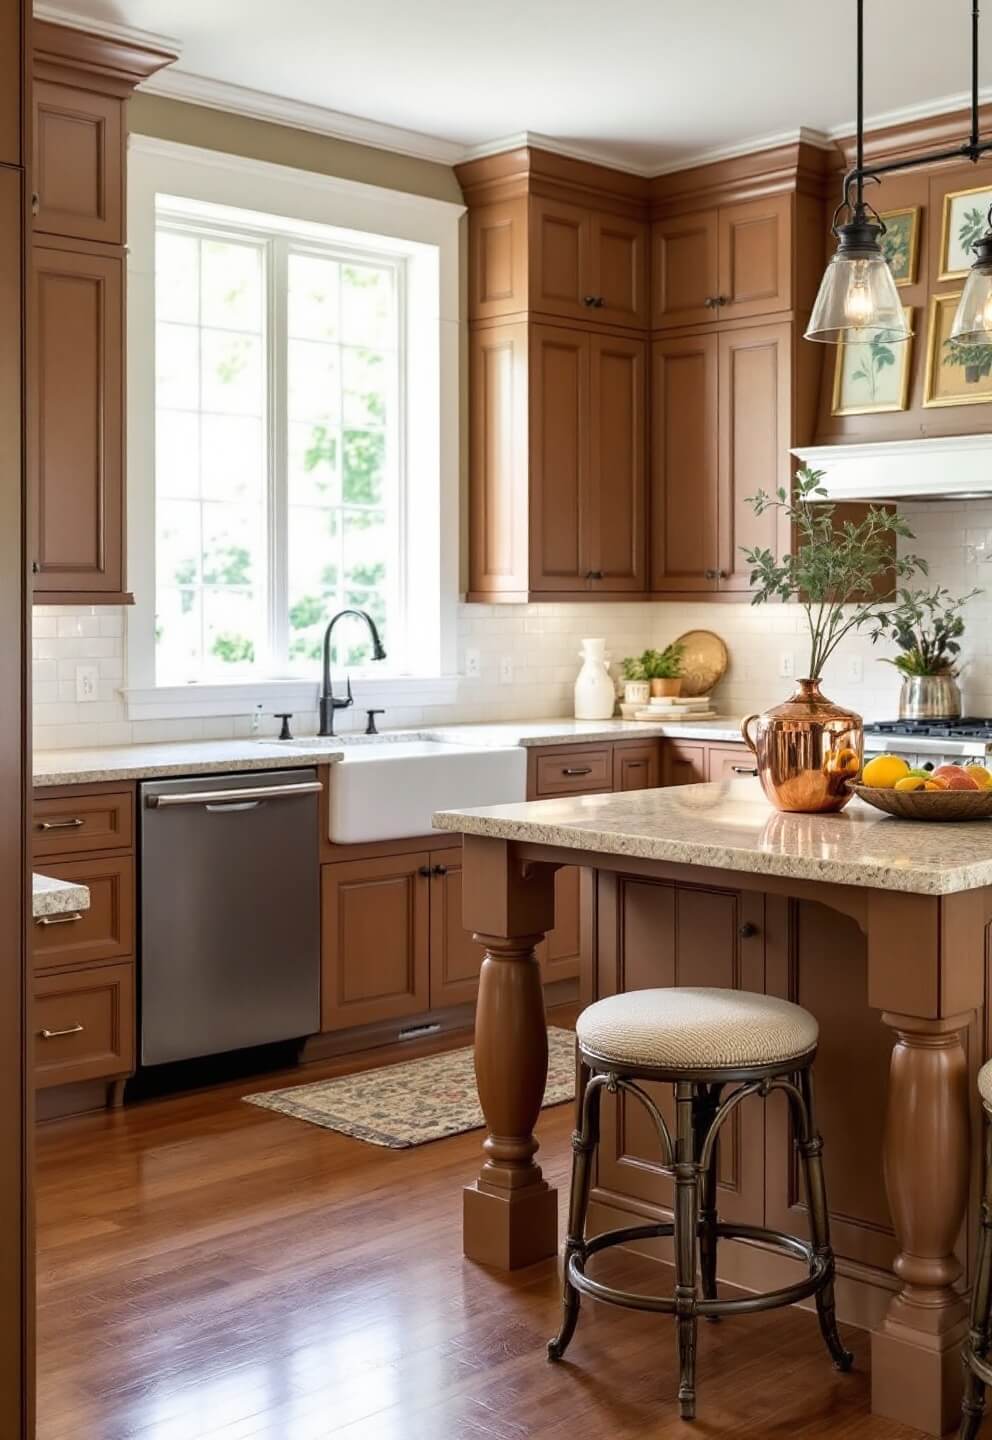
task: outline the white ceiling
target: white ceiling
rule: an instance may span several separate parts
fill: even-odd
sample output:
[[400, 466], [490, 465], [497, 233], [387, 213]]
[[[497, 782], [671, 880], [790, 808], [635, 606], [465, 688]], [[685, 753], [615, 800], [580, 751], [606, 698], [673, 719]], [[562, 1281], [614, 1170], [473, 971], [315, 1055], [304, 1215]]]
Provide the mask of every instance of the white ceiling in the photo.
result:
[[[446, 160], [525, 132], [646, 174], [803, 127], [826, 133], [850, 130], [854, 107], [854, 0], [523, 0], [190, 0], [59, 0], [60, 12], [114, 26], [126, 25], [177, 39], [182, 51], [177, 68], [155, 87], [211, 96], [210, 89], [183, 77], [202, 77], [411, 132], [407, 138], [369, 129], [371, 141]], [[969, 0], [868, 0], [866, 28], [866, 108], [870, 117], [945, 108], [970, 85]], [[992, 81], [992, 13], [984, 22], [983, 87]], [[231, 108], [252, 109], [251, 97], [232, 95]]]

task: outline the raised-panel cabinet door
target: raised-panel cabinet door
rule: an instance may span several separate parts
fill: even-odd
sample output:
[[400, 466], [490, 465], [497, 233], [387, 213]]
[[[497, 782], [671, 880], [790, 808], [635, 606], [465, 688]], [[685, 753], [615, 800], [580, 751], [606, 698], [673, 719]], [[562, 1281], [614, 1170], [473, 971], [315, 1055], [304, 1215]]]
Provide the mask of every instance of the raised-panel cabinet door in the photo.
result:
[[475, 1002], [484, 952], [462, 924], [462, 866], [460, 849], [434, 851], [430, 857], [430, 1008]]
[[717, 298], [719, 294], [718, 231], [718, 212], [713, 209], [686, 214], [655, 222], [652, 228], [652, 328], [657, 329], [704, 323], [718, 318]]
[[717, 589], [718, 379], [718, 337], [712, 334], [656, 341], [653, 348], [651, 425], [652, 453], [650, 524], [651, 590], [658, 593], [708, 592]]
[[524, 312], [528, 307], [527, 200], [519, 197], [474, 209], [469, 214], [470, 258], [470, 317], [476, 320]]
[[647, 245], [647, 227], [641, 222], [601, 212], [592, 212], [592, 271], [589, 288], [595, 303], [590, 309], [590, 318], [599, 322], [638, 328], [646, 327], [649, 323]]
[[723, 320], [776, 313], [791, 308], [791, 195], [780, 195], [723, 207], [719, 211], [719, 318]]
[[777, 555], [788, 545], [788, 535], [775, 508], [756, 516], [750, 500], [759, 490], [772, 495], [779, 487], [789, 487], [791, 471], [792, 401], [791, 370], [792, 325], [786, 322], [723, 332], [719, 337], [719, 589], [732, 592], [750, 590], [750, 568], [743, 554], [746, 549], [767, 548]]
[[592, 232], [590, 215], [585, 209], [565, 203], [538, 197], [530, 200], [531, 238], [530, 263], [531, 277], [530, 309], [553, 316], [588, 318], [594, 311], [595, 296], [590, 287], [592, 276]]
[[567, 866], [557, 870], [555, 877], [555, 925], [537, 949], [544, 983], [573, 979], [579, 974], [581, 943], [581, 900], [580, 889], [581, 871], [579, 867]]
[[649, 741], [642, 744], [631, 745], [619, 744], [614, 747], [614, 790], [624, 792], [657, 787], [660, 782], [660, 749], [658, 741]]
[[590, 371], [590, 461], [586, 473], [587, 488], [581, 508], [589, 533], [590, 588], [596, 592], [639, 591], [646, 590], [645, 523], [645, 392], [646, 344], [638, 340], [594, 335], [589, 337]]
[[530, 359], [530, 589], [552, 593], [587, 589], [591, 567], [589, 526], [587, 512], [589, 453], [590, 379], [589, 338], [580, 331], [536, 324], [532, 329]]
[[[599, 875], [598, 995], [677, 985], [762, 990], [764, 980], [763, 899], [759, 895], [631, 877]], [[615, 1194], [670, 1210], [673, 1186], [660, 1169], [662, 1160], [658, 1138], [648, 1114], [634, 1098], [606, 1096], [596, 1184], [607, 1201]], [[764, 1223], [764, 1116], [760, 1100], [746, 1101], [724, 1127], [720, 1141], [718, 1207], [723, 1219], [746, 1223]], [[673, 1122], [672, 1085], [650, 1083], [644, 1087], [651, 1093], [671, 1126]]]
[[[892, 1047], [890, 1035], [867, 1000], [867, 939], [853, 919], [817, 903], [768, 896], [767, 992], [804, 1006], [818, 1018], [819, 1040], [814, 1071], [819, 1129], [824, 1138], [832, 1243], [838, 1259], [889, 1271], [897, 1250], [883, 1176], [885, 1109]], [[804, 1238], [807, 1234], [808, 1213], [796, 1156], [790, 1116], [783, 1096], [772, 1096], [767, 1108], [767, 1224]]]
[[396, 856], [328, 864], [321, 869], [321, 1030], [328, 1031], [403, 1017], [429, 1009], [430, 885], [430, 857], [426, 851]]
[[37, 198], [33, 230], [72, 238], [123, 244], [123, 101], [91, 91], [38, 80], [33, 85], [34, 119], [34, 159], [33, 182]]
[[[21, 31], [24, 20], [24, 7], [19, 0], [6, 0], [0, 7], [0, 165], [18, 166], [23, 163], [21, 144], [22, 57]], [[16, 217], [12, 211], [7, 218], [16, 223]]]
[[35, 503], [35, 590], [39, 592], [120, 592], [123, 584], [123, 437], [122, 422], [123, 290], [122, 259], [37, 246], [33, 247], [33, 384], [29, 387], [31, 492]]
[[662, 773], [662, 782], [665, 787], [701, 783], [708, 779], [708, 762], [707, 747], [705, 743], [696, 744], [666, 740], [663, 744]]
[[470, 591], [474, 596], [513, 595], [524, 601], [529, 587], [528, 525], [529, 481], [527, 413], [528, 391], [528, 326], [519, 322], [472, 330], [470, 345]]

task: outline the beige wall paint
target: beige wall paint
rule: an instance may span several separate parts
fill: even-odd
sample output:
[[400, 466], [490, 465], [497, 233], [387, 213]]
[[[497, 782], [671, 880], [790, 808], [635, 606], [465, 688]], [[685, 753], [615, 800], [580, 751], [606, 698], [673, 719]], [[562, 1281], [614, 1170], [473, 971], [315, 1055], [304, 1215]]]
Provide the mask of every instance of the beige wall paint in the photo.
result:
[[129, 129], [144, 135], [238, 155], [448, 201], [461, 202], [462, 192], [452, 168], [441, 164], [214, 109], [138, 92], [130, 102]]

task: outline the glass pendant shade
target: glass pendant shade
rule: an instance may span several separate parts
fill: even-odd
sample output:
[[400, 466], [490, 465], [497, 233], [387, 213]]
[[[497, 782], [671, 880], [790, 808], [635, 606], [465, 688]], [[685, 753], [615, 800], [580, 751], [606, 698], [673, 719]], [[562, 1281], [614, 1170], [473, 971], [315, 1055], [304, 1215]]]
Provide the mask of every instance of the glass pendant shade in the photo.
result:
[[949, 338], [965, 344], [992, 345], [992, 233], [979, 240], [975, 247], [978, 257], [969, 273], [955, 316]]
[[854, 251], [845, 248], [843, 240], [826, 268], [805, 335], [806, 339], [830, 343], [897, 343], [907, 340], [912, 334], [889, 265], [877, 248]]

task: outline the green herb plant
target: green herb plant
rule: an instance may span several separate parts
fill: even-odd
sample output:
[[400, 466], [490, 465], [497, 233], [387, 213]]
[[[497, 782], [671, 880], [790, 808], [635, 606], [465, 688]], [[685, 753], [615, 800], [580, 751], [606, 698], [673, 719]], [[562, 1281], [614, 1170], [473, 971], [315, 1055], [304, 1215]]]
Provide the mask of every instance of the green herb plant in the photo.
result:
[[982, 593], [978, 588], [956, 599], [945, 587], [937, 587], [931, 591], [912, 592], [906, 589], [899, 589], [893, 607], [878, 614], [879, 630], [877, 638], [885, 637], [894, 641], [902, 653], [895, 658], [883, 657], [886, 663], [892, 664], [905, 676], [955, 676], [960, 647], [959, 641], [964, 632], [965, 624], [960, 612], [969, 601]]
[[927, 571], [926, 561], [913, 554], [896, 554], [896, 539], [914, 539], [907, 520], [895, 511], [870, 505], [860, 522], [840, 521], [821, 483], [823, 472], [804, 467], [795, 476], [792, 497], [781, 487], [773, 498], [761, 490], [749, 501], [757, 516], [776, 509], [789, 523], [793, 537], [793, 550], [778, 557], [768, 548], [744, 548], [756, 605], [778, 600], [800, 604], [805, 614], [810, 636], [810, 655], [806, 677], [821, 680], [826, 662], [846, 635], [854, 631], [868, 631], [874, 640], [884, 633], [882, 617], [893, 607], [873, 592], [878, 581], [889, 573], [902, 580]]
[[645, 670], [642, 658], [638, 657], [625, 657], [621, 665], [623, 680], [632, 682], [650, 679]]
[[682, 673], [682, 661], [684, 646], [674, 642], [662, 651], [647, 649], [640, 658], [640, 664], [643, 669], [643, 678], [652, 679], [672, 679], [680, 677]]

